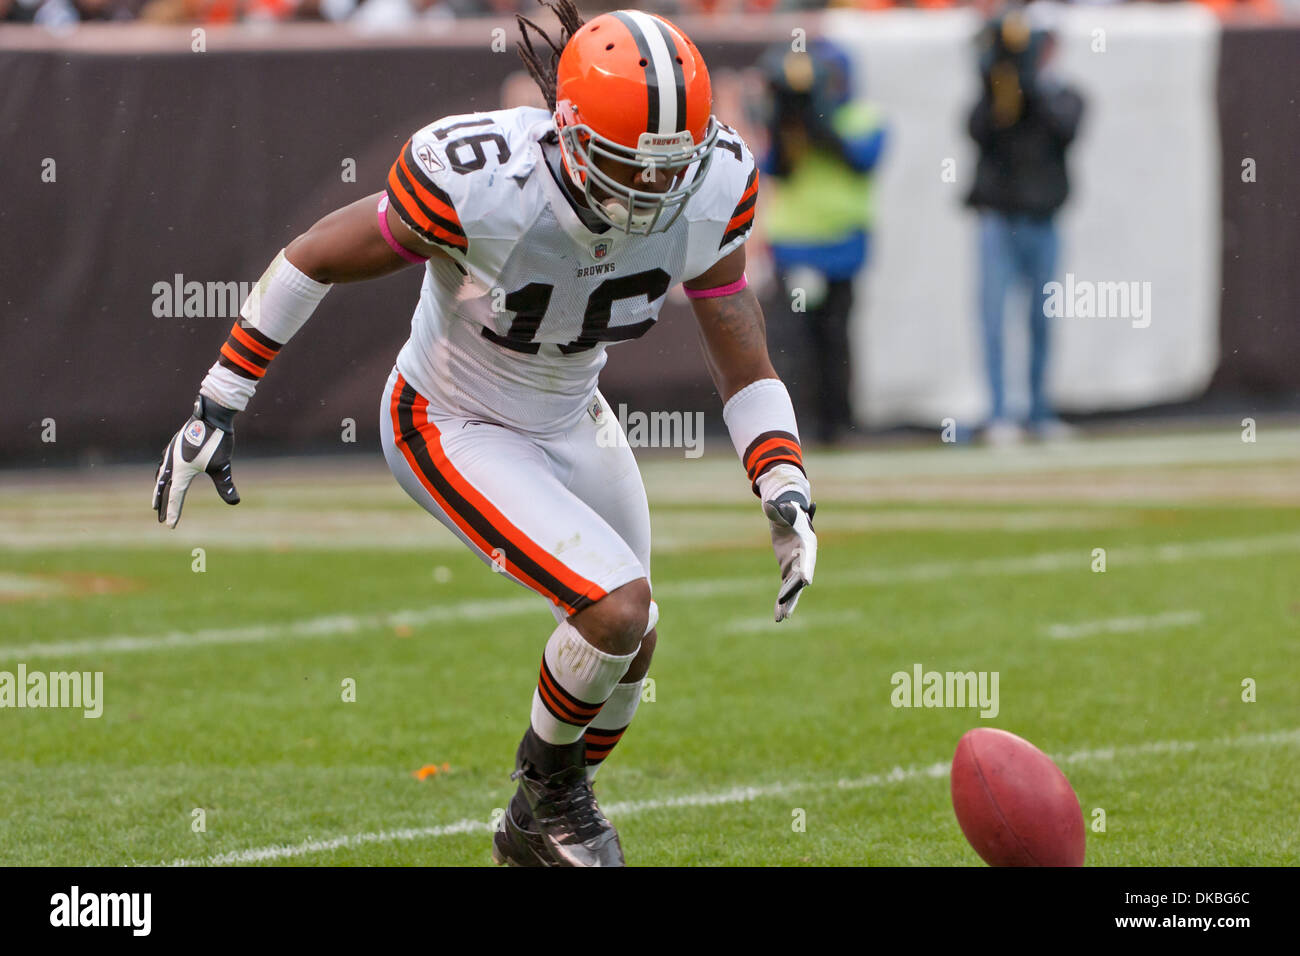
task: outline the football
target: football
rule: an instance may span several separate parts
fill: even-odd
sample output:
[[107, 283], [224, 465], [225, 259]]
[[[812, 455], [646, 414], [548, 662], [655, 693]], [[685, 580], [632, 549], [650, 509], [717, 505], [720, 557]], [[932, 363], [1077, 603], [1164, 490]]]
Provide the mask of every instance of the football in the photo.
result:
[[1053, 761], [1033, 744], [1009, 732], [990, 728], [974, 728], [963, 735], [957, 747], [951, 770], [951, 796], [958, 823], [971, 846], [991, 866], [1083, 866], [1085, 852], [1084, 826], [1080, 805], [1071, 784]]

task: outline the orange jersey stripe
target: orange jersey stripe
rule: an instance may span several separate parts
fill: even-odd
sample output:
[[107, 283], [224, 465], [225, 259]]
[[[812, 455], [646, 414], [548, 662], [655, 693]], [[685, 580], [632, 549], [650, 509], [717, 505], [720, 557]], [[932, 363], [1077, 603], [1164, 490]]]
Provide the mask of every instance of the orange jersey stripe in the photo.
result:
[[[404, 439], [398, 416], [399, 397], [405, 381], [400, 376], [392, 397], [391, 411], [396, 442], [420, 483], [463, 532], [487, 555], [494, 549], [458, 512], [454, 510], [424, 474], [408, 443]], [[563, 606], [571, 613], [577, 612], [552, 592], [515, 565], [507, 555], [504, 560], [505, 569], [530, 588], [547, 597], [554, 603]]]
[[464, 251], [468, 249], [468, 241], [458, 215], [448, 195], [413, 166], [410, 140], [408, 140], [390, 170], [388, 181], [390, 197], [400, 217], [427, 239]]
[[[581, 595], [593, 589], [600, 590], [594, 583], [582, 578], [535, 543], [509, 521], [475, 488], [459, 473], [446, 457], [441, 447], [440, 434], [435, 426], [430, 422], [427, 428], [440, 440], [432, 448], [434, 462], [438, 469], [470, 504], [487, 518], [492, 525], [500, 530], [521, 551], [560, 581]], [[415, 404], [415, 412], [418, 419], [427, 407], [427, 399], [420, 397]]]
[[751, 197], [756, 195], [758, 191], [758, 187], [759, 177], [757, 168], [755, 168], [752, 180], [743, 193], [738, 204], [742, 204]]
[[[425, 416], [428, 400], [417, 394], [412, 410], [416, 427], [424, 437], [429, 454], [438, 473], [509, 545], [572, 592], [593, 602], [602, 599], [607, 593], [596, 584], [581, 577], [538, 546], [510, 522], [457, 472], [442, 450], [439, 431]], [[403, 434], [399, 416], [400, 397], [407, 384], [400, 374], [391, 397], [390, 408], [396, 442], [419, 481], [462, 531], [487, 555], [495, 549], [463, 515], [453, 508], [425, 474]], [[507, 570], [528, 586], [572, 613], [577, 609], [524, 570], [507, 552], [503, 557]]]
[[402, 184], [397, 176], [396, 163], [390, 174], [388, 184], [390, 196], [401, 218], [418, 233], [429, 239], [463, 250], [468, 248], [467, 239], [448, 230], [434, 221], [420, 209], [417, 202]]
[[415, 195], [432, 211], [457, 226], [461, 225], [458, 215], [453, 206], [427, 189], [413, 173], [406, 161], [405, 150], [398, 158], [397, 162], [402, 169], [415, 191]]
[[752, 220], [755, 214], [755, 208], [752, 208], [736, 216], [727, 223], [726, 232], [730, 232], [735, 229], [744, 225]]

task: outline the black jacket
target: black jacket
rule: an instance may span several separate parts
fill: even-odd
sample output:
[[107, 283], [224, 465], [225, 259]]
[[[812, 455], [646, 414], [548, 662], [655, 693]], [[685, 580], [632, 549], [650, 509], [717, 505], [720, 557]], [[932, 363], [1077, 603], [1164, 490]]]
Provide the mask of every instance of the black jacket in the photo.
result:
[[1069, 185], [1065, 159], [1067, 148], [1077, 131], [1084, 104], [1078, 92], [1041, 76], [1025, 90], [1023, 111], [1018, 121], [1001, 129], [993, 123], [990, 93], [987, 89], [972, 111], [968, 126], [970, 135], [981, 148], [974, 186], [967, 200], [968, 205], [978, 208], [1045, 218], [1056, 212], [1068, 197]]

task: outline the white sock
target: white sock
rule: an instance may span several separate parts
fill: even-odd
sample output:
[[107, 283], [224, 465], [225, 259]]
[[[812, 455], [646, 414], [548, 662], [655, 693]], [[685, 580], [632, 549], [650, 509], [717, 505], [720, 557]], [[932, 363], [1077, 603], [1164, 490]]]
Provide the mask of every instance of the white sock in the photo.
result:
[[618, 684], [597, 716], [587, 728], [585, 732], [587, 775], [589, 780], [594, 780], [599, 768], [630, 724], [640, 701], [644, 682], [644, 678], [635, 682]]
[[589, 643], [572, 624], [565, 620], [556, 628], [545, 646], [537, 687], [534, 692], [531, 716], [533, 730], [544, 740], [555, 745], [571, 744], [582, 738], [585, 727], [595, 719], [636, 656], [639, 647], [626, 655], [612, 655], [601, 651]]

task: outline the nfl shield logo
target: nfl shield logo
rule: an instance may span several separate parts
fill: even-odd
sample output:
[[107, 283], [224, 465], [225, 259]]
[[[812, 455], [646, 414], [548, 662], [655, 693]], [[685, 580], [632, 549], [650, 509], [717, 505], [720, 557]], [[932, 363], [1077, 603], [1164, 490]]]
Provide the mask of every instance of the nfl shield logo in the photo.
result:
[[607, 239], [602, 239], [593, 243], [591, 249], [591, 253], [594, 259], [601, 260], [607, 256], [612, 246], [611, 240]]

